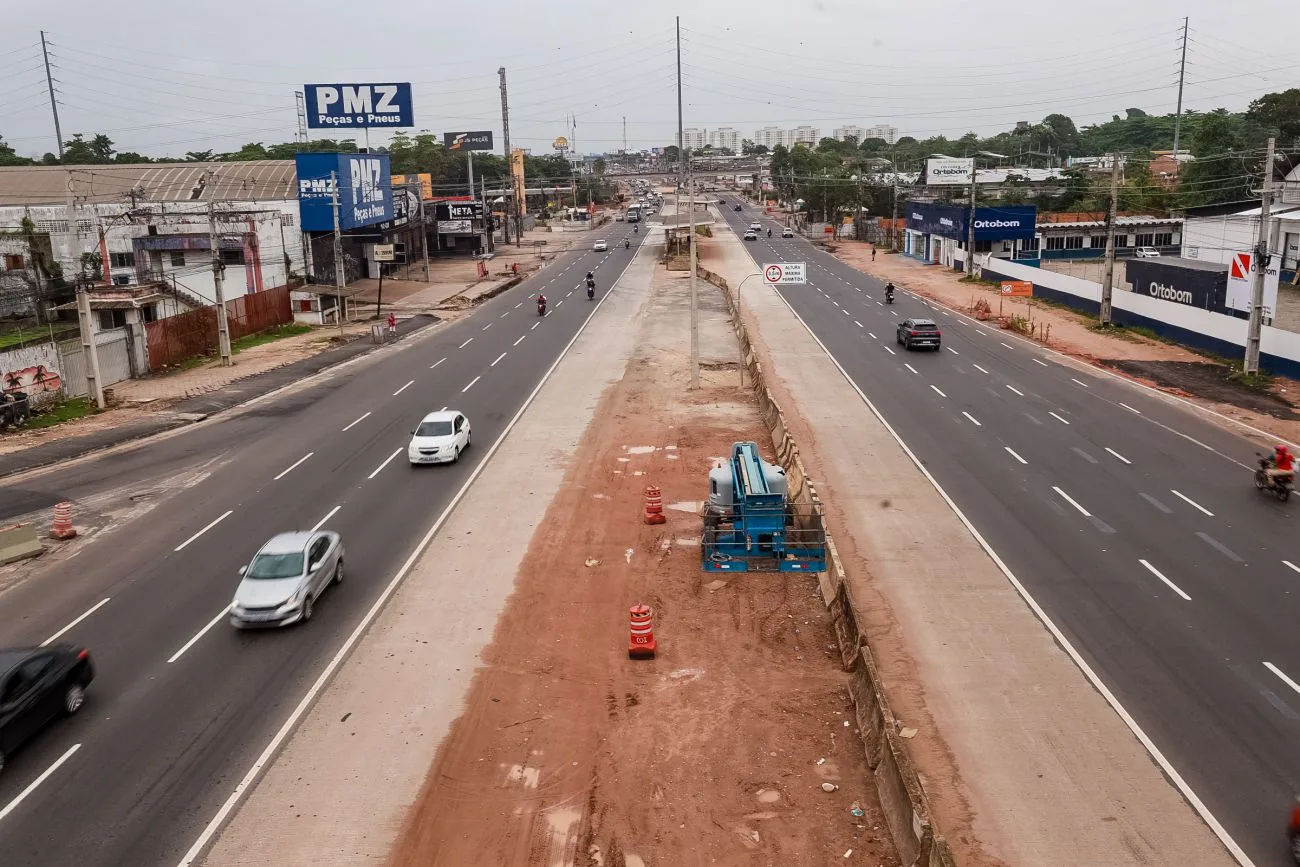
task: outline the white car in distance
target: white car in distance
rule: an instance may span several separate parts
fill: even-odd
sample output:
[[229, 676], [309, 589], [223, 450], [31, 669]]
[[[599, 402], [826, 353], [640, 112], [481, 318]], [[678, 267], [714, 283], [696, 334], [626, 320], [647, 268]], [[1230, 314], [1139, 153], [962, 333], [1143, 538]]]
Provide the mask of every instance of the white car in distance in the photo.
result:
[[408, 449], [408, 460], [411, 465], [454, 462], [458, 461], [462, 451], [471, 445], [471, 427], [464, 413], [452, 410], [444, 410], [427, 414], [414, 431]]
[[596, 252], [607, 252], [607, 242], [604, 240], [598, 240], [594, 242], [593, 251]]

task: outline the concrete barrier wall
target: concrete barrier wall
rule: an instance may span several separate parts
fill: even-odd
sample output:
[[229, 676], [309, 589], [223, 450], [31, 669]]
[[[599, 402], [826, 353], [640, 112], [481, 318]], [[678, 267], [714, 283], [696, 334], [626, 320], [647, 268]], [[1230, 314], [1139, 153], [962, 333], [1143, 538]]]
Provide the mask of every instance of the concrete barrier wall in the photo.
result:
[[43, 552], [43, 547], [38, 537], [35, 525], [29, 524], [16, 524], [0, 528], [0, 566], [39, 555]]
[[[895, 720], [856, 607], [837, 548], [828, 533], [828, 570], [819, 575], [819, 589], [831, 616], [840, 649], [843, 668], [850, 673], [850, 694], [855, 705], [856, 720], [874, 786], [901, 863], [923, 867], [956, 867], [949, 847], [933, 830], [928, 802]], [[762, 417], [771, 434], [777, 458], [786, 471], [791, 501], [801, 506], [821, 505], [814, 486], [808, 477], [795, 439], [791, 436], [781, 408], [766, 384], [764, 371], [753, 349], [748, 330], [740, 317], [736, 299], [725, 278], [699, 266], [697, 275], [723, 290], [740, 345], [746, 376], [757, 396]]]

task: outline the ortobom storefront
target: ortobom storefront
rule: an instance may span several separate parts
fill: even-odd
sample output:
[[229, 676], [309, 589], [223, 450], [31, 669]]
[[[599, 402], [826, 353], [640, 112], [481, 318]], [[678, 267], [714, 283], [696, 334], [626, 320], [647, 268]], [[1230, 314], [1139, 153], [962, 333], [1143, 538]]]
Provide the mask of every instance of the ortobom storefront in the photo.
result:
[[[954, 255], [955, 251], [965, 249], [968, 233], [969, 208], [958, 205], [931, 203], [908, 203], [903, 252], [912, 257], [934, 264], [953, 266], [965, 257]], [[1036, 211], [1035, 206], [1007, 206], [1003, 207], [977, 207], [975, 211], [975, 254], [990, 254], [998, 258], [1020, 258], [1023, 252], [1035, 249]]]

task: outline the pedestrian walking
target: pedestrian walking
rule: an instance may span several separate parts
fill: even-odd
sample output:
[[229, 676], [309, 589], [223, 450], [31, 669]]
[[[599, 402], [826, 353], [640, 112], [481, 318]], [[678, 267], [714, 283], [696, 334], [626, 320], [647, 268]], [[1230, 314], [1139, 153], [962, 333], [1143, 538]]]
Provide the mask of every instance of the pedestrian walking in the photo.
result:
[[397, 333], [397, 322], [394, 314], [390, 312], [387, 318], [387, 322], [388, 332], [391, 337], [395, 337]]
[[876, 258], [876, 249], [873, 245], [871, 252], [871, 260], [874, 262]]

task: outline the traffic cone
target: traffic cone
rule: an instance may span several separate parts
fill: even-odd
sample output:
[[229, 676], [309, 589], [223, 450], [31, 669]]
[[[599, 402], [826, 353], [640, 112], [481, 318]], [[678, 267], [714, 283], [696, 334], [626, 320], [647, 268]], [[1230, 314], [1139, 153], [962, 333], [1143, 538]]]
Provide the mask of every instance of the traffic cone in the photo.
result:
[[55, 505], [53, 525], [50, 534], [52, 538], [63, 540], [74, 538], [77, 534], [72, 522], [72, 505], [68, 502], [62, 502]]
[[629, 608], [630, 623], [629, 652], [629, 659], [651, 659], [655, 657], [657, 647], [653, 632], [653, 611], [648, 605], [637, 605]]
[[645, 523], [651, 525], [666, 524], [666, 517], [663, 512], [661, 489], [656, 486], [651, 486], [646, 488], [645, 499]]

